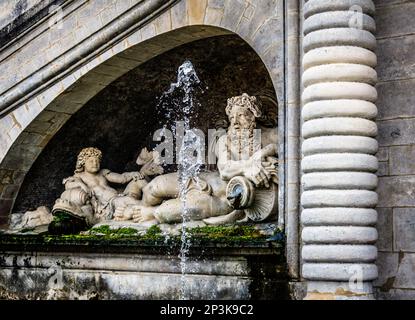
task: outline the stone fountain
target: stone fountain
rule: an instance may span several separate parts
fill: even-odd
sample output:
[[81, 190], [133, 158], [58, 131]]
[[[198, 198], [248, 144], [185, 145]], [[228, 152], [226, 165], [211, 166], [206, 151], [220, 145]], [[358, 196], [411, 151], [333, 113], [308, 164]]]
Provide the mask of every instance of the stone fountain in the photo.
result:
[[[0, 262], [12, 272], [17, 269], [17, 281], [12, 282], [8, 275], [3, 276], [8, 289], [0, 289], [0, 297], [67, 299], [65, 298], [110, 298], [234, 299], [287, 297], [287, 284], [283, 254], [282, 235], [276, 226], [278, 205], [278, 181], [277, 130], [262, 130], [256, 120], [263, 117], [260, 100], [245, 93], [228, 99], [225, 109], [228, 118], [209, 136], [207, 157], [203, 133], [190, 127], [195, 102], [193, 91], [200, 81], [190, 61], [186, 61], [179, 67], [177, 80], [160, 98], [168, 101], [174, 94], [183, 94], [180, 103], [167, 104], [166, 113], [179, 115], [170, 127], [164, 126], [160, 134], [166, 136], [166, 131], [173, 131], [176, 136], [177, 170], [165, 173], [165, 166], [171, 164], [174, 155], [163, 150], [163, 142], [153, 149], [143, 148], [136, 161], [139, 169], [131, 172], [117, 173], [101, 167], [102, 151], [94, 147], [85, 147], [78, 155], [73, 176], [62, 179], [65, 189], [51, 209], [42, 207], [19, 216], [15, 215], [11, 228], [1, 239], [2, 254]], [[14, 249], [23, 243], [29, 253], [13, 253]], [[23, 287], [28, 282], [34, 286]]]

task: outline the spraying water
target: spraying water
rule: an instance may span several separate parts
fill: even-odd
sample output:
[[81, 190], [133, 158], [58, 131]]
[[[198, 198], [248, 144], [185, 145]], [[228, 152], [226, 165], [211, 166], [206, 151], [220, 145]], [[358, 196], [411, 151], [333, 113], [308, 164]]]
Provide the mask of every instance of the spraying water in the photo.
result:
[[[187, 224], [190, 219], [187, 204], [187, 196], [189, 183], [200, 183], [198, 178], [203, 161], [200, 159], [195, 160], [194, 151], [200, 149], [202, 143], [199, 136], [194, 133], [190, 127], [190, 121], [195, 112], [195, 108], [194, 89], [200, 82], [192, 63], [186, 60], [178, 69], [177, 81], [171, 84], [169, 90], [163, 93], [162, 97], [163, 101], [167, 101], [164, 106], [165, 115], [169, 122], [175, 118], [177, 124], [171, 124], [172, 129], [176, 132], [177, 141], [176, 139], [177, 149], [179, 195], [182, 205], [181, 247], [179, 256], [182, 276], [181, 277], [180, 299], [184, 300], [189, 298], [186, 280], [186, 275], [188, 272], [188, 255], [191, 244], [191, 237], [187, 230]], [[169, 99], [178, 91], [184, 96], [178, 104], [170, 102], [174, 99]]]

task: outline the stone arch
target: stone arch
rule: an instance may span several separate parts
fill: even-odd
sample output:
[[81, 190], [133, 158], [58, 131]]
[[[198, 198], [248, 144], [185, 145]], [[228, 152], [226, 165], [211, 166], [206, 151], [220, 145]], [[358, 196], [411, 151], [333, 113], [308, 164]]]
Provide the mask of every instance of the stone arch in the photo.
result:
[[161, 53], [183, 44], [207, 37], [232, 33], [237, 34], [253, 48], [264, 63], [270, 75], [281, 106], [285, 104], [283, 100], [284, 95], [283, 64], [282, 58], [284, 49], [283, 18], [282, 1], [266, 1], [256, 6], [247, 1], [201, 1], [183, 0], [177, 2], [151, 21], [128, 35], [106, 50], [94, 56], [87, 62], [69, 74], [58, 78], [45, 91], [37, 93], [16, 108], [1, 119], [2, 134], [0, 161], [1, 178], [0, 183], [1, 194], [0, 203], [0, 224], [5, 224], [25, 175], [46, 144], [68, 119], [90, 99], [115, 79], [144, 62]]

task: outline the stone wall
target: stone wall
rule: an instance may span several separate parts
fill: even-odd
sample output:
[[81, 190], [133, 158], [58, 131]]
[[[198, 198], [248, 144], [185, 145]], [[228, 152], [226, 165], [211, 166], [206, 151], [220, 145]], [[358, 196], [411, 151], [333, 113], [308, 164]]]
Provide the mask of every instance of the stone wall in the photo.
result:
[[[69, 0], [12, 0], [10, 1], [0, 1], [0, 46], [2, 46], [17, 39], [20, 33], [26, 32], [40, 20], [50, 13], [58, 11], [60, 6]], [[52, 19], [48, 22], [52, 25]]]
[[271, 247], [267, 244], [246, 244], [242, 247], [229, 245], [206, 243], [202, 246], [192, 245], [186, 264], [186, 276], [182, 276], [179, 254], [180, 246], [167, 244], [163, 245], [144, 246], [129, 240], [117, 242], [99, 241], [79, 241], [75, 247], [73, 242], [65, 243], [38, 242], [40, 240], [24, 241], [27, 252], [20, 252], [22, 243], [3, 239], [0, 245], [0, 300], [5, 299], [42, 300], [46, 299], [63, 300], [127, 300], [178, 299], [182, 298], [200, 300], [230, 300], [247, 299], [259, 300], [290, 299], [290, 291], [282, 245]]
[[14, 0], [10, 1], [2, 1], [0, 4], [0, 29], [1, 29], [11, 24], [22, 15], [26, 13], [31, 10], [38, 5], [42, 1], [36, 0]]
[[415, 24], [413, 20], [415, 13], [415, 3], [410, 0], [376, 0], [377, 41], [378, 65], [377, 69], [379, 80], [377, 87], [379, 96], [377, 104], [379, 112], [377, 122], [379, 129], [378, 139], [380, 148], [378, 153], [379, 165], [379, 181], [378, 190], [379, 196], [378, 213], [379, 217], [378, 222], [379, 239], [377, 244], [379, 252], [378, 256], [379, 278], [375, 283], [379, 299], [415, 299], [415, 276], [414, 272], [415, 258], [415, 97], [414, 93], [415, 83]]

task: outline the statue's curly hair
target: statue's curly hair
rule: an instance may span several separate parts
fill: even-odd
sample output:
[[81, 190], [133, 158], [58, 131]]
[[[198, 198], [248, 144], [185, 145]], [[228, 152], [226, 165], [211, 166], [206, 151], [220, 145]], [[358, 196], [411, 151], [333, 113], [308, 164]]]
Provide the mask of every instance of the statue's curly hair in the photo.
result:
[[249, 96], [248, 94], [244, 93], [242, 95], [233, 97], [228, 99], [226, 108], [225, 110], [228, 117], [235, 106], [239, 106], [244, 107], [250, 110], [256, 118], [257, 118], [261, 117], [262, 113], [260, 107], [261, 109], [261, 103], [257, 100], [255, 96]]
[[102, 152], [98, 149], [93, 147], [89, 147], [81, 150], [77, 158], [75, 173], [78, 173], [84, 171], [85, 161], [90, 157], [97, 157], [101, 162], [102, 156]]

